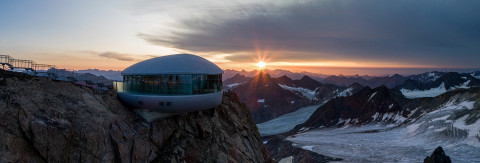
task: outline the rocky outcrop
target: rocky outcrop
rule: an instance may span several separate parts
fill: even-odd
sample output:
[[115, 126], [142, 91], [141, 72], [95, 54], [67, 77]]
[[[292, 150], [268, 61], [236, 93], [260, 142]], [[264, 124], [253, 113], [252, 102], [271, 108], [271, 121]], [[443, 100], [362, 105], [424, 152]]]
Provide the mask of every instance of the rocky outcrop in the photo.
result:
[[335, 161], [340, 161], [343, 159], [325, 156], [308, 150], [297, 147], [294, 147], [290, 141], [286, 140], [284, 135], [277, 135], [266, 138], [266, 146], [269, 151], [276, 162], [280, 162], [285, 159], [290, 159], [296, 163], [321, 163]]
[[149, 123], [126, 108], [117, 100], [114, 92], [97, 92], [89, 88], [66, 82], [59, 82], [43, 77], [34, 77], [0, 70], [0, 147], [0, 162], [272, 162], [271, 157], [262, 143], [257, 129], [245, 105], [240, 103], [235, 94], [231, 92], [225, 92], [221, 106], [203, 111], [182, 114]]
[[450, 157], [445, 154], [442, 147], [437, 147], [431, 155], [432, 156], [428, 156], [424, 159], [424, 163], [451, 163], [451, 161]]

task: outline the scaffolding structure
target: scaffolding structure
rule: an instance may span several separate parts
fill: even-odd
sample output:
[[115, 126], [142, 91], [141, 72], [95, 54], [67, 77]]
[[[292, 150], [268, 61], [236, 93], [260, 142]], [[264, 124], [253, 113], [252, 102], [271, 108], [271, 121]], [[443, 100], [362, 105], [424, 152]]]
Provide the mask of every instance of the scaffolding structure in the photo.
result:
[[31, 60], [15, 59], [8, 55], [0, 55], [0, 63], [2, 66], [1, 68], [5, 70], [20, 72], [25, 73], [32, 75], [39, 76], [44, 76], [49, 77], [55, 80], [67, 81], [82, 85], [96, 89], [103, 90], [108, 90], [107, 86], [108, 87], [113, 85], [112, 81], [104, 78], [98, 77], [92, 74], [84, 74], [76, 73], [75, 70], [57, 69], [55, 65], [42, 64], [38, 64]]
[[9, 64], [12, 66], [10, 68], [14, 70], [17, 69], [30, 71], [34, 71], [33, 67], [35, 63], [34, 61], [30, 60], [14, 59], [13, 58], [9, 60]]

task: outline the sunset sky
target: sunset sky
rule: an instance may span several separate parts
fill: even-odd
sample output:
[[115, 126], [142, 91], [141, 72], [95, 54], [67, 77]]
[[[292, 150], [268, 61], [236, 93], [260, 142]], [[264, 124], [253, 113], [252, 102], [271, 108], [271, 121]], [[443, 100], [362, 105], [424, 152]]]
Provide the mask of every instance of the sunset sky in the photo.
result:
[[480, 0], [318, 0], [314, 1], [252, 0], [233, 1], [141, 0], [136, 1], [118, 0], [84, 0], [80, 1], [28, 0], [23, 1], [9, 0], [0, 0], [0, 53], [21, 59], [31, 59], [38, 63], [53, 64], [60, 68], [75, 69], [83, 69], [94, 68], [108, 70], [121, 70], [139, 61], [158, 56], [180, 53], [189, 53], [199, 55], [214, 62], [224, 69], [249, 70], [255, 69], [258, 62], [263, 61], [269, 69], [283, 69], [295, 71], [308, 71], [329, 74], [385, 74], [399, 72], [412, 72], [441, 69], [480, 69]]

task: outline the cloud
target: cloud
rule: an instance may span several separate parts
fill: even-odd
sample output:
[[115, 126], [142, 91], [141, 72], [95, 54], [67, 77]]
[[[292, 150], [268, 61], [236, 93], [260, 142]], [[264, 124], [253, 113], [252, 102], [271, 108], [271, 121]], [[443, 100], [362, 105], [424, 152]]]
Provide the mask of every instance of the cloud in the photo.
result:
[[106, 52], [87, 51], [78, 51], [76, 52], [83, 53], [98, 56], [106, 58], [114, 59], [122, 61], [141, 61], [147, 59], [158, 57], [159, 57], [158, 55], [144, 54], [137, 54], [121, 53], [108, 51]]
[[[359, 0], [324, 0], [293, 3], [286, 5], [276, 5], [271, 3], [248, 5], [226, 9], [222, 12], [180, 20], [179, 30], [171, 31], [166, 34], [161, 28], [158, 32], [142, 33], [138, 36], [151, 43], [194, 52], [217, 53], [249, 53], [253, 55], [261, 51], [269, 51], [275, 60], [353, 60], [362, 61], [369, 60], [415, 64], [459, 67], [478, 67], [480, 45], [480, 1], [470, 0], [459, 1], [449, 0], [436, 1], [432, 0], [419, 1], [413, 0]], [[229, 56], [230, 59], [242, 61], [247, 58], [244, 56]]]
[[115, 59], [123, 61], [135, 61], [138, 59], [133, 57], [131, 57], [135, 55], [121, 53], [111, 52], [102, 52], [104, 53], [100, 53], [99, 56], [109, 58]]

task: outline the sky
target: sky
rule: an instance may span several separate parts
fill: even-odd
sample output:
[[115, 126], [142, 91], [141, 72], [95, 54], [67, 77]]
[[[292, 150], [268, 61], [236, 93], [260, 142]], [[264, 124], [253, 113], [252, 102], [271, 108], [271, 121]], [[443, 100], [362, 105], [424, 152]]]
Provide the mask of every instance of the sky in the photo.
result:
[[160, 1], [148, 0], [101, 0], [63, 1], [45, 0], [41, 1], [31, 0], [18, 1], [8, 0], [0, 0], [0, 54], [9, 55], [15, 58], [33, 60], [38, 63], [53, 64], [60, 68], [73, 69], [86, 69], [121, 70], [137, 62], [154, 57], [182, 53], [189, 53], [199, 55], [208, 59], [224, 69], [249, 70], [256, 69], [256, 62], [264, 61], [267, 69], [284, 69], [294, 71], [306, 71], [329, 74], [386, 74], [399, 72], [410, 73], [431, 70], [468, 70], [480, 68], [480, 0], [361, 0], [321, 0], [311, 1], [263, 0], [224, 1], [206, 0], [164, 0]]

